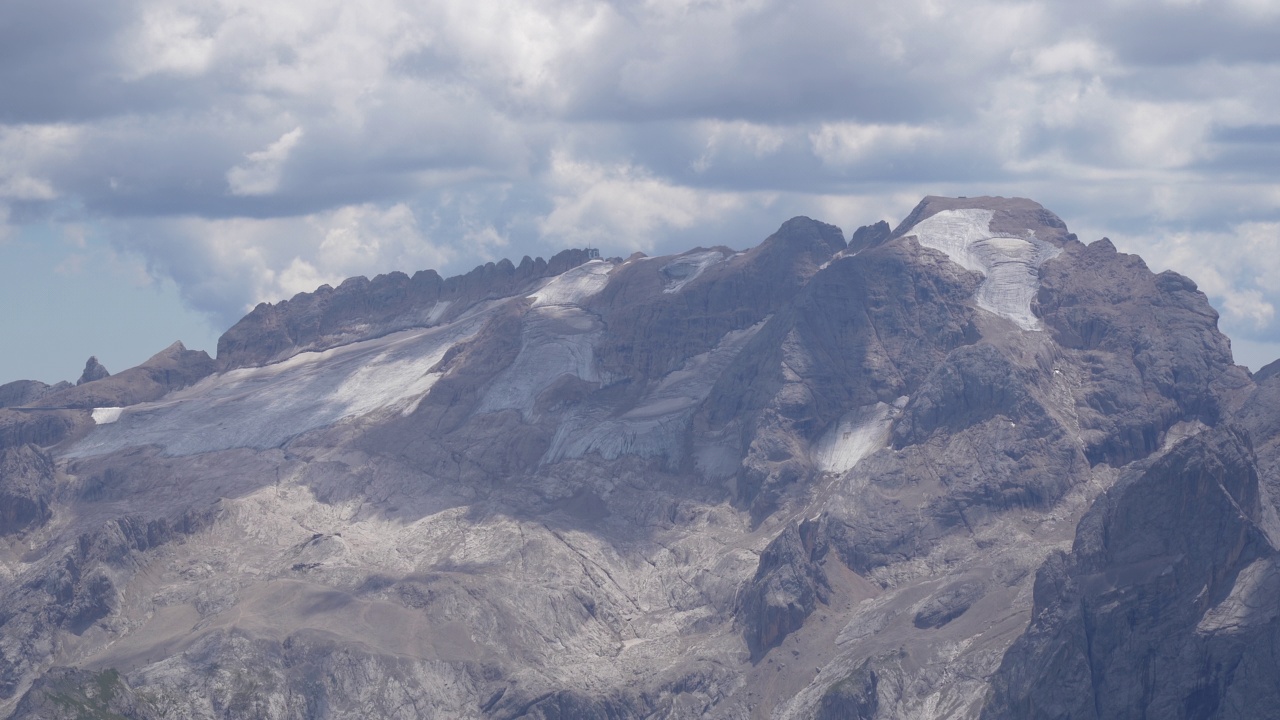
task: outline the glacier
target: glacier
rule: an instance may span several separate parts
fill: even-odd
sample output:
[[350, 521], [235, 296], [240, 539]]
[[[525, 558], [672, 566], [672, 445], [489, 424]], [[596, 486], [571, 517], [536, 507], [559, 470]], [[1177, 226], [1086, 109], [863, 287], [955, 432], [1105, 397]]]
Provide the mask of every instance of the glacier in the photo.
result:
[[975, 294], [975, 302], [981, 308], [1012, 321], [1024, 330], [1041, 330], [1042, 326], [1038, 318], [1032, 313], [1030, 304], [1038, 288], [1038, 268], [1046, 261], [1060, 255], [1061, 249], [1036, 238], [1030, 229], [1026, 238], [996, 236], [989, 228], [993, 214], [991, 210], [973, 208], [941, 211], [915, 225], [908, 234], [915, 235], [921, 245], [944, 253], [954, 262], [970, 271], [980, 273], [986, 278]]

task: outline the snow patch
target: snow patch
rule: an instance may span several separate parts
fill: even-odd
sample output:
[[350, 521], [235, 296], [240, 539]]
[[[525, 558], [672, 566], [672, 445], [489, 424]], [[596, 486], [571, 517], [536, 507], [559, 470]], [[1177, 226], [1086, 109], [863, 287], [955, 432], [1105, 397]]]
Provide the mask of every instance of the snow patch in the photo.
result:
[[726, 255], [719, 251], [706, 251], [682, 255], [661, 268], [660, 272], [668, 280], [663, 292], [668, 294], [677, 292], [700, 275], [709, 267], [724, 260]]
[[68, 451], [71, 458], [98, 455], [129, 447], [156, 445], [172, 457], [241, 447], [263, 449], [277, 447], [307, 431], [380, 410], [409, 412], [442, 374], [430, 371], [451, 347], [475, 335], [485, 320], [484, 312], [460, 322], [434, 328], [405, 331], [320, 352], [301, 353], [283, 362], [260, 367], [238, 369], [211, 377], [156, 402], [132, 406], [123, 414], [116, 408], [116, 422], [101, 424]]
[[93, 409], [91, 415], [94, 422], [98, 425], [104, 425], [114, 423], [120, 418], [123, 408], [119, 407], [104, 407]]
[[1025, 330], [1041, 330], [1041, 324], [1031, 311], [1030, 304], [1038, 289], [1038, 267], [1046, 261], [1060, 254], [1060, 249], [1035, 237], [1033, 232], [1028, 231], [1028, 238], [1001, 237], [993, 234], [989, 228], [993, 212], [981, 209], [960, 209], [942, 211], [917, 224], [910, 232], [921, 245], [943, 252], [954, 262], [970, 271], [982, 273], [986, 278], [975, 294], [976, 304], [981, 308], [1011, 320]]
[[608, 284], [608, 274], [613, 268], [612, 264], [603, 260], [592, 260], [552, 278], [534, 294], [527, 297], [534, 300], [534, 307], [565, 305], [577, 305], [587, 298], [600, 292]]
[[873, 405], [857, 408], [847, 413], [828, 430], [811, 449], [811, 459], [821, 471], [842, 474], [854, 468], [860, 460], [888, 445], [890, 425], [898, 413], [900, 408], [881, 402]]
[[555, 306], [551, 307], [534, 307], [526, 317], [522, 330], [522, 346], [515, 360], [495, 378], [479, 408], [480, 413], [510, 409], [518, 409], [526, 420], [531, 419], [538, 397], [561, 377], [570, 376], [589, 382], [600, 382], [594, 359], [594, 344], [603, 326], [595, 316], [576, 307]]
[[433, 325], [437, 323], [451, 304], [453, 304], [453, 300], [446, 300], [442, 301], [438, 301], [434, 303], [426, 318], [429, 325]]

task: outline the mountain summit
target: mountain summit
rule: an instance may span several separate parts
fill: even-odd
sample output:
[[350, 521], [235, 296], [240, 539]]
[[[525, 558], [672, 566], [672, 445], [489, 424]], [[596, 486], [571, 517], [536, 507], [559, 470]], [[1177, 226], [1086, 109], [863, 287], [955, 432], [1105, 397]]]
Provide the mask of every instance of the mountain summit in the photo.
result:
[[1207, 299], [1187, 277], [1150, 269], [1104, 239], [1085, 245], [1052, 213], [1028, 199], [927, 197], [896, 229], [881, 221], [853, 233], [801, 216], [745, 252], [719, 246], [663, 257], [600, 258], [585, 250], [483, 266], [462, 277], [394, 273], [259, 306], [221, 337], [216, 358], [175, 345], [136, 368], [63, 388], [14, 383], [0, 388], [0, 568], [0, 710], [15, 718], [895, 718], [1264, 718], [1280, 699], [1280, 669], [1272, 651], [1280, 637], [1280, 376], [1237, 367]]

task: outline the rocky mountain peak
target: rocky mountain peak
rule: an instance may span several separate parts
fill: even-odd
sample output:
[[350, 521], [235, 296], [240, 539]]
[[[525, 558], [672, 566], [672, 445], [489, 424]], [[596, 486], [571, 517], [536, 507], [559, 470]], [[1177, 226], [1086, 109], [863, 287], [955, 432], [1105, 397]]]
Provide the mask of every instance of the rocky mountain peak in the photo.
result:
[[794, 250], [812, 253], [817, 257], [834, 255], [847, 247], [842, 231], [836, 226], [820, 222], [804, 216], [797, 216], [783, 223], [776, 232], [765, 241], [764, 246], [783, 244]]
[[95, 356], [91, 356], [86, 363], [83, 373], [77, 381], [75, 385], [83, 385], [83, 384], [107, 378], [111, 375], [107, 370], [98, 360]]
[[1254, 379], [1258, 382], [1262, 382], [1272, 377], [1280, 375], [1280, 360], [1276, 360], [1266, 365], [1254, 373]]
[[80, 386], [3, 385], [0, 396], [40, 401], [0, 409], [0, 709], [24, 720], [76, 708], [131, 717], [515, 718], [955, 718], [1266, 717], [1280, 697], [1275, 647], [1280, 591], [1280, 372], [1237, 368], [1208, 299], [1189, 278], [1152, 270], [1105, 240], [1083, 245], [1054, 214], [1028, 199], [928, 197], [898, 226], [864, 224], [847, 243], [840, 228], [799, 216], [745, 251], [717, 244], [667, 256], [604, 260], [585, 250], [487, 264], [452, 279], [427, 271], [357, 278], [255, 309], [221, 337], [217, 361], [176, 343], [139, 366]]
[[874, 224], [860, 227], [854, 232], [849, 241], [846, 252], [853, 253], [882, 244], [892, 236], [892, 232], [888, 223], [882, 220]]
[[439, 325], [463, 314], [480, 302], [514, 295], [528, 291], [545, 278], [557, 276], [591, 259], [587, 249], [562, 250], [549, 260], [524, 258], [518, 266], [506, 259], [479, 266], [466, 274], [443, 279], [434, 270], [418, 271], [411, 277], [402, 272], [393, 272], [370, 279], [362, 277], [349, 278], [336, 289], [326, 286], [275, 304], [262, 303], [218, 339], [217, 366], [223, 370], [280, 362], [301, 352], [322, 350], [410, 328]]
[[993, 235], [1025, 239], [1030, 231], [1040, 240], [1059, 247], [1069, 239], [1075, 238], [1068, 233], [1066, 225], [1059, 217], [1036, 202], [1025, 198], [984, 197], [963, 197], [953, 198], [929, 196], [922, 200], [894, 230], [892, 236], [899, 237], [905, 235], [922, 222], [940, 213], [945, 213], [986, 218], [986, 227], [982, 228]]

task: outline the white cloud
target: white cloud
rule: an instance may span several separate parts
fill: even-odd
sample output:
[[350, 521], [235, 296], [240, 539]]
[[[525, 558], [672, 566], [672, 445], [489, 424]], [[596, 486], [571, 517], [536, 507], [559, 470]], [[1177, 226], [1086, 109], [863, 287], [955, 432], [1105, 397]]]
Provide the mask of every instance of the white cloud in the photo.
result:
[[738, 121], [707, 120], [698, 123], [697, 131], [705, 136], [703, 153], [690, 165], [697, 172], [705, 172], [719, 156], [737, 157], [744, 154], [756, 158], [760, 158], [777, 153], [793, 133], [790, 128], [784, 126]]
[[[1280, 57], [1274, 42], [1280, 17], [1274, 0], [1234, 0], [1172, 8], [1163, 0], [1080, 3], [1057, 0], [919, 0], [787, 3], [780, 0], [528, 0], [366, 0], [136, 0], [120, 5], [71, 0], [81, 11], [42, 17], [49, 35], [11, 44], [0, 77], [0, 211], [25, 223], [61, 218], [120, 231], [118, 244], [143, 254], [155, 274], [175, 277], [194, 306], [232, 318], [246, 304], [359, 273], [469, 263], [590, 243], [665, 250], [730, 227], [756, 240], [792, 212], [803, 212], [847, 226], [898, 217], [923, 193], [1030, 195], [1097, 234], [1146, 236], [1155, 228], [1241, 228], [1280, 217], [1279, 141], [1267, 137], [1279, 114]], [[1218, 272], [1225, 323], [1275, 334], [1275, 293], [1239, 272], [1250, 260], [1231, 253], [1199, 264]], [[1198, 230], [1183, 262], [1197, 278], [1196, 260], [1214, 252]], [[1223, 140], [1225, 127], [1255, 131], [1253, 140]]]
[[196, 75], [207, 70], [213, 59], [215, 40], [205, 28], [206, 21], [198, 15], [171, 4], [157, 4], [143, 9], [125, 46], [127, 76], [131, 79], [139, 79], [153, 74]]
[[1070, 73], [1080, 73], [1095, 74], [1113, 67], [1114, 59], [1109, 52], [1090, 39], [1078, 39], [1060, 42], [1045, 48], [1035, 48], [1028, 52], [1020, 49], [1013, 54], [1015, 62], [1023, 61], [1027, 64], [1029, 73], [1033, 75], [1052, 75]]
[[273, 302], [316, 289], [321, 284], [336, 285], [347, 277], [439, 267], [450, 261], [455, 251], [428, 238], [409, 207], [401, 203], [385, 207], [361, 204], [295, 218], [209, 220], [185, 218], [152, 221], [121, 227], [115, 243], [125, 251], [141, 253], [149, 259], [151, 275], [174, 280], [194, 308], [217, 316], [228, 325], [260, 301]]
[[264, 149], [246, 154], [247, 162], [232, 168], [227, 173], [227, 181], [232, 194], [241, 196], [258, 195], [266, 195], [276, 192], [279, 187], [285, 164], [293, 150], [303, 137], [303, 128], [297, 127], [283, 135]]
[[553, 157], [549, 176], [553, 208], [540, 223], [541, 233], [571, 245], [608, 245], [648, 251], [653, 249], [661, 232], [715, 221], [721, 216], [742, 206], [745, 200], [740, 194], [700, 190], [676, 185], [655, 177], [643, 169], [627, 164], [604, 165], [574, 159], [558, 151]]
[[1171, 232], [1138, 236], [1117, 236], [1117, 243], [1122, 249], [1140, 254], [1154, 270], [1172, 269], [1192, 278], [1211, 299], [1222, 314], [1224, 324], [1229, 330], [1253, 334], [1275, 330], [1276, 305], [1280, 303], [1280, 289], [1273, 280], [1280, 275], [1280, 222], [1250, 222], [1236, 225], [1224, 232]]
[[53, 167], [73, 156], [81, 133], [78, 128], [64, 124], [0, 126], [0, 200], [21, 201], [46, 201], [56, 199], [59, 195], [48, 173]]
[[872, 154], [885, 154], [914, 151], [920, 143], [938, 135], [937, 131], [929, 128], [905, 125], [891, 125], [848, 123], [825, 123], [818, 129], [808, 135], [814, 154], [820, 158], [824, 164], [839, 166], [855, 164]]
[[1273, 19], [1280, 15], [1280, 0], [1231, 0], [1230, 6], [1248, 16], [1265, 20]]

